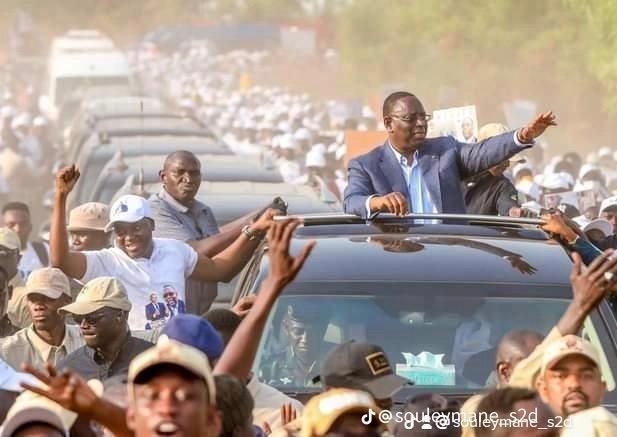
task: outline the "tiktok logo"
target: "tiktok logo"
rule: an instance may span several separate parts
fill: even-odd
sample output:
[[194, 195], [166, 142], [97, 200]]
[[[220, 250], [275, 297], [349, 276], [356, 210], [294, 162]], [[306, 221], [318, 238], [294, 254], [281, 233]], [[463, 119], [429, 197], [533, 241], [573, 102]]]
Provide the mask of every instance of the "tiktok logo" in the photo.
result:
[[361, 420], [364, 425], [367, 425], [371, 424], [375, 415], [375, 412], [371, 409], [369, 409], [368, 413], [364, 414], [361, 419]]

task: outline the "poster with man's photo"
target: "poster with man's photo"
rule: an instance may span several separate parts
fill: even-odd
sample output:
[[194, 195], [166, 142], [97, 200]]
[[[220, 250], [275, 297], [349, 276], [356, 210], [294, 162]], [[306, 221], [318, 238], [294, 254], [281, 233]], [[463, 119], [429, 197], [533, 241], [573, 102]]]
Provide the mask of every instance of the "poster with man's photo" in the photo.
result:
[[455, 138], [460, 142], [471, 143], [477, 142], [478, 130], [478, 124], [475, 105], [456, 107], [433, 111], [433, 118], [429, 124], [428, 137], [451, 136]]
[[593, 207], [596, 206], [596, 198], [593, 190], [589, 189], [584, 190], [570, 191], [558, 193], [546, 194], [543, 197], [543, 204], [545, 208], [550, 209], [557, 208], [563, 204], [568, 204], [577, 208], [581, 214]]

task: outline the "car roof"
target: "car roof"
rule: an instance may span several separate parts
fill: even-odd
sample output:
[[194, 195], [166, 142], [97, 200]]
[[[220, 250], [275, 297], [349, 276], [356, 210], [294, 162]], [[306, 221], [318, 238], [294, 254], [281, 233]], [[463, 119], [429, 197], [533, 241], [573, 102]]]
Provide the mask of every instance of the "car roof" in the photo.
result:
[[[453, 285], [478, 293], [477, 284], [491, 284], [495, 289], [534, 293], [538, 290], [556, 297], [571, 297], [569, 278], [571, 262], [564, 249], [541, 230], [532, 227], [485, 224], [452, 223], [444, 224], [425, 224], [407, 220], [402, 220], [391, 224], [383, 223], [308, 225], [298, 228], [292, 242], [292, 247], [295, 252], [309, 240], [316, 240], [317, 244], [295, 282], [312, 284], [341, 281], [370, 284], [389, 282], [434, 284], [436, 294], [439, 284]], [[520, 259], [536, 270], [533, 274], [522, 273], [509, 262], [508, 256]], [[304, 288], [296, 286], [296, 291], [300, 292]]]
[[[310, 187], [302, 185], [293, 185], [284, 183], [236, 182], [204, 181], [201, 185], [197, 199], [209, 206], [212, 210], [219, 223], [225, 223], [242, 216], [252, 211], [262, 209], [272, 202], [275, 197], [279, 196], [288, 202], [290, 214], [302, 214], [332, 212], [339, 209], [336, 205], [323, 202]], [[146, 191], [150, 193], [158, 193], [162, 187], [160, 183], [146, 185]]]

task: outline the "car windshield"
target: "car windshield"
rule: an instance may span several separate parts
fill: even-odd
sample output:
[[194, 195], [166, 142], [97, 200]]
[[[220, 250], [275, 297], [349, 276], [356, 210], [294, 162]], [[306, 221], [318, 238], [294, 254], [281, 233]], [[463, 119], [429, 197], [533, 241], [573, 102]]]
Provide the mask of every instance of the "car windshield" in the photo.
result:
[[[386, 294], [381, 295], [283, 295], [272, 314], [257, 357], [254, 370], [261, 380], [285, 391], [306, 390], [315, 386], [311, 380], [316, 376], [327, 353], [336, 345], [352, 339], [380, 345], [385, 351], [396, 373], [411, 380], [421, 389], [475, 391], [497, 383], [493, 370], [495, 366], [495, 348], [504, 334], [515, 329], [533, 330], [546, 335], [562, 315], [568, 304], [568, 300], [518, 297], [441, 296], [437, 293], [420, 295]], [[588, 318], [585, 328], [585, 335], [601, 347], [593, 322]], [[614, 387], [613, 376], [604, 356], [604, 371], [609, 387]]]

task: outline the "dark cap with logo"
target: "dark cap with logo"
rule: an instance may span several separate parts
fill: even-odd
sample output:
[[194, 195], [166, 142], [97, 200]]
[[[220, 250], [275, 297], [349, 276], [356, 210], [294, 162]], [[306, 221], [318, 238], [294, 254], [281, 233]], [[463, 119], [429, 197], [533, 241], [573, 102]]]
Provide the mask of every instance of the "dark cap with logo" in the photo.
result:
[[348, 388], [368, 391], [377, 400], [387, 399], [391, 397], [403, 387], [413, 383], [407, 379], [394, 374], [388, 359], [381, 347], [371, 344], [352, 340], [336, 347], [329, 352], [321, 369], [320, 375], [315, 378], [314, 382], [321, 381], [323, 386], [335, 388]]

